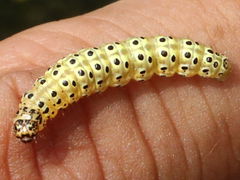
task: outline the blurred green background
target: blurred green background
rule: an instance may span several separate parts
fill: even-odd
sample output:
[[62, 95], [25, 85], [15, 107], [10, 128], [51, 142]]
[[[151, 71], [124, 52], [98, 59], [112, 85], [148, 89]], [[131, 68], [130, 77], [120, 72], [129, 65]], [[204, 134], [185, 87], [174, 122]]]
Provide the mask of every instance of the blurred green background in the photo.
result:
[[118, 0], [0, 0], [0, 40], [10, 36], [20, 31], [36, 25], [51, 21], [74, 16], [82, 14], [88, 12], [106, 5]]

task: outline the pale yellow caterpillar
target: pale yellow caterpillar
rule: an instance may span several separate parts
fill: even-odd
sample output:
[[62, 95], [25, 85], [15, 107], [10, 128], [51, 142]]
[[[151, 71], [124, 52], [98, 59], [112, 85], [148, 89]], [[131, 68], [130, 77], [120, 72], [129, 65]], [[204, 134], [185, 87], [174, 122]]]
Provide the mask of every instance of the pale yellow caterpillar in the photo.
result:
[[117, 42], [104, 45], [98, 48], [83, 49], [74, 54], [71, 54], [60, 60], [46, 72], [43, 76], [36, 80], [32, 89], [23, 95], [16, 118], [14, 118], [14, 129], [16, 136], [24, 142], [31, 142], [36, 136], [46, 125], [48, 119], [54, 118], [61, 108], [65, 108], [70, 104], [77, 101], [82, 97], [91, 95], [92, 93], [105, 91], [107, 87], [122, 86], [126, 84], [132, 79], [139, 81], [150, 79], [153, 74], [169, 77], [176, 73], [188, 77], [196, 75], [222, 80], [226, 78], [230, 71], [230, 67], [227, 57], [221, 54], [216, 53], [211, 48], [188, 39], [178, 39], [168, 36], [155, 36], [157, 37], [143, 38], [145, 37], [133, 38], [119, 43]]

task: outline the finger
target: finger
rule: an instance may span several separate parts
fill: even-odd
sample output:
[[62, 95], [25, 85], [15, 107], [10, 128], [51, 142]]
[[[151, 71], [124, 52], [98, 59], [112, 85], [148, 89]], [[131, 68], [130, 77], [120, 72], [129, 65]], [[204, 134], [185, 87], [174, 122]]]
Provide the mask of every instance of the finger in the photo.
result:
[[[6, 59], [6, 49], [10, 47], [16, 41], [19, 46], [9, 58], [10, 68], [4, 62], [2, 76], [16, 71], [42, 67], [45, 61], [47, 66], [53, 63], [54, 60], [70, 52], [73, 52], [82, 47], [93, 46], [97, 45], [103, 42], [109, 42], [124, 39], [130, 36], [165, 34], [170, 33], [176, 36], [187, 36], [205, 43], [210, 42], [219, 51], [226, 49], [226, 53], [230, 54], [230, 57], [235, 65], [239, 65], [235, 61], [237, 53], [236, 52], [237, 42], [239, 41], [238, 36], [233, 38], [232, 33], [222, 28], [226, 26], [226, 24], [230, 24], [228, 29], [235, 29], [236, 25], [233, 21], [229, 21], [228, 18], [233, 20], [237, 18], [237, 15], [229, 15], [225, 11], [221, 17], [218, 13], [214, 18], [209, 19], [209, 13], [216, 12], [215, 7], [222, 8], [212, 2], [206, 10], [201, 5], [195, 2], [191, 3], [186, 2], [179, 4], [175, 1], [162, 2], [154, 1], [150, 3], [130, 1], [120, 1], [118, 4], [85, 16], [75, 18], [61, 22], [45, 25], [19, 35], [14, 39], [10, 39], [2, 43], [2, 54], [4, 54], [2, 62]], [[180, 140], [174, 143], [175, 147], [181, 147], [182, 150], [180, 154], [184, 154], [186, 150], [192, 151], [186, 154], [185, 165], [181, 164], [181, 167], [177, 176], [183, 172], [188, 166], [191, 161], [194, 165], [192, 171], [197, 170], [196, 176], [202, 175], [208, 177], [208, 167], [216, 169], [224, 173], [221, 169], [225, 169], [225, 166], [218, 167], [219, 164], [227, 164], [221, 163], [215, 159], [205, 163], [205, 169], [201, 170], [202, 161], [200, 161], [202, 154], [200, 153], [204, 150], [209, 152], [214, 146], [219, 135], [214, 136], [213, 140], [209, 144], [205, 143], [210, 139], [210, 136], [201, 136], [204, 134], [208, 134], [212, 135], [216, 130], [215, 126], [210, 117], [204, 117], [198, 124], [203, 130], [206, 125], [212, 124], [209, 131], [196, 131], [195, 118], [203, 113], [209, 114], [207, 103], [203, 98], [204, 96], [200, 96], [199, 89], [194, 82], [190, 80], [190, 85], [187, 92], [191, 92], [191, 89], [196, 89], [191, 96], [184, 90], [186, 88], [180, 78], [170, 89], [165, 90], [166, 94], [163, 93], [163, 102], [167, 102], [169, 110], [173, 115], [180, 110], [173, 111], [171, 108], [177, 102], [168, 100], [172, 97], [177, 97], [176, 92], [171, 91], [177, 84], [180, 89], [178, 93], [181, 98], [175, 98], [181, 100], [188, 98], [186, 105], [190, 106], [192, 101], [197, 103], [202, 100], [201, 106], [193, 111], [194, 116], [192, 115], [186, 118], [192, 128], [191, 129], [194, 133], [195, 137], [199, 137], [196, 142], [204, 141], [201, 146], [199, 155], [192, 161], [191, 157], [197, 152], [197, 148], [193, 139], [190, 135], [183, 134], [188, 127], [186, 121], [180, 121], [187, 115], [181, 115], [177, 124], [176, 129], [180, 131]], [[141, 153], [135, 155], [137, 165], [143, 160], [146, 164], [150, 164], [148, 171], [143, 171], [144, 167], [139, 169], [136, 174], [145, 175], [145, 172], [153, 172], [149, 176], [154, 176], [154, 163], [151, 159], [150, 151], [155, 147], [160, 147], [161, 143], [156, 145], [152, 142], [148, 142], [150, 148], [147, 148], [144, 138], [156, 139], [146, 133], [151, 129], [146, 127], [142, 134], [139, 128], [137, 131], [137, 123], [129, 120], [129, 124], [122, 126], [121, 130], [129, 126], [136, 130], [135, 136], [131, 137], [142, 141], [134, 144], [134, 148], [140, 146]], [[99, 129], [106, 119], [100, 118], [102, 121], [94, 121], [93, 128], [90, 130], [94, 140], [95, 139], [110, 141], [114, 134], [108, 133], [109, 139], [105, 138], [107, 129], [99, 134]], [[231, 115], [232, 108], [225, 108], [225, 105], [220, 107], [214, 106], [220, 112], [225, 109], [224, 115], [231, 114], [227, 123], [231, 124], [231, 132], [239, 130], [237, 118], [238, 111]], [[157, 151], [153, 154], [153, 158], [158, 164], [156, 169], [159, 175], [170, 175], [169, 167], [160, 168], [162, 155], [156, 156], [159, 152], [163, 154], [163, 150]], [[210, 86], [204, 89], [210, 99], [211, 92], [216, 97], [211, 101], [213, 105], [224, 96], [222, 89], [215, 93], [216, 89]], [[238, 100], [237, 86], [230, 86], [233, 83], [237, 83], [239, 79], [232, 77], [232, 83], [226, 84], [231, 88], [226, 90], [228, 96]], [[110, 155], [115, 154], [114, 157], [118, 159], [118, 149], [114, 149], [107, 153], [103, 154], [101, 161], [102, 161], [104, 171], [109, 173], [111, 169], [104, 161]], [[132, 170], [128, 166], [124, 167], [125, 161], [119, 161], [114, 167], [121, 166], [116, 172], [123, 167], [123, 174], [130, 178]], [[163, 87], [167, 87], [169, 80], [164, 81], [160, 86], [159, 79], [152, 81], [157, 88], [156, 97]], [[165, 154], [168, 162], [173, 162], [175, 168], [179, 169], [179, 161], [184, 162], [182, 156], [178, 157], [180, 159], [173, 158], [169, 158], [169, 154]], [[101, 152], [107, 148], [114, 147], [115, 143], [109, 143], [107, 146], [97, 147], [97, 151]], [[169, 13], [169, 7], [178, 7], [175, 11], [179, 18], [173, 17], [173, 13]], [[167, 132], [173, 132], [173, 125], [165, 120], [170, 118], [163, 118], [163, 121], [170, 126]], [[207, 12], [201, 16], [194, 18], [188, 14], [200, 15], [198, 12], [203, 9]], [[124, 103], [120, 107], [124, 108], [125, 106], [130, 107], [131, 102], [126, 103], [125, 92], [123, 93]], [[116, 132], [114, 126], [116, 119], [112, 118], [109, 123], [113, 126], [112, 132]], [[236, 107], [239, 105], [237, 101], [231, 101], [230, 107]], [[155, 118], [155, 123], [159, 122], [160, 117], [167, 116], [160, 112], [160, 116]], [[138, 103], [132, 99], [135, 106], [141, 107], [141, 103]], [[231, 12], [237, 8], [230, 5], [226, 5], [227, 8], [232, 8]], [[231, 165], [231, 171], [235, 172], [237, 166]], [[219, 146], [222, 147], [230, 140], [226, 140]], [[142, 129], [147, 125], [146, 121], [141, 125]], [[177, 132], [171, 137], [177, 140]], [[219, 137], [224, 137], [228, 134], [224, 132]], [[195, 172], [190, 172], [190, 177], [195, 176]], [[158, 137], [168, 134], [166, 133], [155, 135]], [[182, 139], [189, 140], [182, 145]], [[124, 155], [133, 153], [133, 151], [127, 151]], [[88, 106], [92, 109], [91, 98]], [[221, 101], [223, 104], [227, 104], [226, 99]], [[134, 90], [130, 90], [130, 98]], [[153, 105], [145, 110], [153, 109]], [[95, 111], [90, 111], [90, 118], [93, 113]], [[34, 58], [34, 63], [28, 60]], [[188, 11], [181, 11], [188, 7]], [[102, 101], [98, 104], [97, 108], [99, 108]], [[164, 128], [158, 129], [156, 127], [155, 132]], [[235, 149], [237, 145], [240, 143], [235, 142]], [[175, 109], [183, 104], [181, 102]], [[219, 151], [215, 154], [218, 158]], [[118, 93], [117, 89], [113, 97]], [[128, 140], [123, 144], [129, 144]], [[173, 154], [179, 154], [176, 150]], [[146, 159], [140, 159], [142, 155]], [[220, 161], [226, 162], [226, 158]], [[199, 11], [195, 10], [200, 6]], [[206, 84], [203, 80], [200, 83]], [[192, 97], [197, 97], [194, 101]], [[234, 150], [235, 154], [239, 151]], [[231, 161], [234, 155], [231, 155]], [[229, 155], [228, 152], [223, 154]], [[214, 28], [218, 24], [218, 28]], [[225, 36], [222, 38], [223, 32]], [[146, 97], [150, 96], [146, 93]], [[185, 114], [189, 114], [187, 110]], [[194, 146], [196, 150], [193, 152]], [[206, 82], [211, 85], [211, 82]], [[200, 107], [205, 107], [203, 110]], [[184, 107], [181, 111], [184, 112]], [[202, 111], [198, 112], [200, 108]], [[121, 138], [119, 134], [117, 137]], [[232, 135], [236, 136], [233, 132]], [[143, 19], [145, 20], [143, 25]], [[33, 52], [30, 54], [27, 52]], [[130, 155], [125, 157], [131, 157]], [[98, 144], [97, 140], [95, 143]]]

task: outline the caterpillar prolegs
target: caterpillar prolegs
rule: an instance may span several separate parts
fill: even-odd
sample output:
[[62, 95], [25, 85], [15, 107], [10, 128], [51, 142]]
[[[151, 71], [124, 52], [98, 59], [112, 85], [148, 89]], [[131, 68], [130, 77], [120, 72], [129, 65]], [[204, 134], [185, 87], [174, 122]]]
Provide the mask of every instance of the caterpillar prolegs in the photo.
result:
[[210, 47], [202, 45], [189, 39], [179, 39], [168, 36], [157, 36], [148, 38], [142, 37], [129, 39], [120, 43], [117, 42], [101, 46], [98, 48], [83, 49], [74, 54], [71, 54], [60, 60], [53, 66], [41, 77], [35, 81], [33, 88], [22, 96], [17, 115], [14, 119], [14, 129], [16, 136], [24, 142], [29, 142], [33, 140], [39, 132], [46, 126], [47, 120], [55, 117], [60, 108], [65, 108], [70, 104], [79, 100], [81, 97], [88, 96], [96, 92], [103, 92], [107, 87], [122, 86], [126, 84], [132, 79], [139, 81], [150, 79], [153, 74], [169, 77], [176, 73], [188, 77], [198, 75], [203, 77], [214, 78], [221, 80], [225, 79], [230, 71], [230, 67], [227, 57], [223, 55], [213, 51]]

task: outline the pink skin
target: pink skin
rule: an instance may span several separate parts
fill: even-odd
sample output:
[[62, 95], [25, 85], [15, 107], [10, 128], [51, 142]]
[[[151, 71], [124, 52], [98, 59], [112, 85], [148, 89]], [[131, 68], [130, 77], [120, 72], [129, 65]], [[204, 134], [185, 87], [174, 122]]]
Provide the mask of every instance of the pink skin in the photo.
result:
[[[0, 125], [0, 169], [1, 179], [65, 179], [69, 178], [76, 179], [143, 179], [240, 179], [240, 92], [239, 54], [240, 34], [240, 5], [238, 1], [231, 0], [225, 1], [214, 0], [190, 1], [166, 0], [123, 0], [114, 4], [85, 15], [43, 25], [28, 30], [0, 42], [0, 112], [1, 116]], [[169, 78], [154, 77], [149, 81], [142, 83], [132, 82], [124, 88], [112, 88], [101, 94], [95, 95], [81, 100], [60, 113], [55, 119], [49, 121], [48, 126], [41, 134], [36, 143], [25, 144], [16, 139], [12, 130], [12, 119], [15, 115], [21, 95], [32, 86], [35, 79], [57, 60], [70, 52], [74, 52], [85, 47], [97, 46], [103, 43], [124, 40], [129, 37], [138, 36], [153, 36], [159, 34], [186, 37], [213, 46], [214, 50], [225, 53], [229, 58], [233, 66], [233, 70], [229, 78], [223, 82], [196, 77], [190, 78], [177, 77]]]

